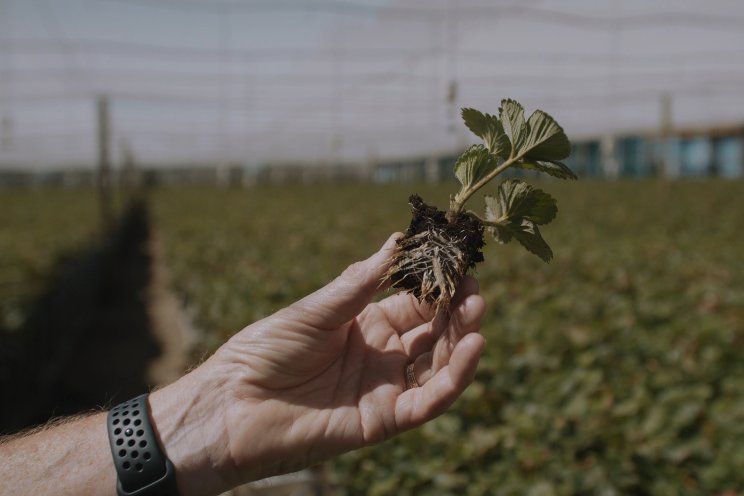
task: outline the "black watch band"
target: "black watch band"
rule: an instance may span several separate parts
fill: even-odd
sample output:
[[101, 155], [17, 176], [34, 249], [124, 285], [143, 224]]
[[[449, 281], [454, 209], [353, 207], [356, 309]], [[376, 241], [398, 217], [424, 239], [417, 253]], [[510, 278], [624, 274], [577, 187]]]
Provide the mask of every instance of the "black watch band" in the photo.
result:
[[155, 436], [150, 420], [147, 401], [148, 394], [144, 394], [118, 405], [109, 411], [107, 419], [108, 434], [117, 475], [117, 492], [119, 496], [178, 496], [174, 467], [162, 451]]

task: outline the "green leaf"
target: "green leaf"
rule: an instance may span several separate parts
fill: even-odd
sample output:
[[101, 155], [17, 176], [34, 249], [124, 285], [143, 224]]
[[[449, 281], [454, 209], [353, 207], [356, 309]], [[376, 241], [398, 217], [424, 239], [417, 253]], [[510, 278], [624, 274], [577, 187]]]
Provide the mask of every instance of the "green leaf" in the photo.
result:
[[482, 137], [488, 128], [490, 115], [481, 112], [472, 108], [461, 108], [461, 115], [466, 126], [478, 137]]
[[462, 108], [461, 114], [466, 126], [477, 136], [482, 138], [487, 149], [494, 155], [500, 158], [507, 159], [511, 151], [511, 145], [501, 123], [497, 117], [471, 108]]
[[514, 236], [526, 249], [548, 262], [552, 257], [552, 252], [539, 231], [538, 224], [547, 224], [555, 218], [557, 211], [556, 200], [543, 191], [532, 187], [522, 180], [511, 179], [502, 182], [499, 186], [496, 197], [486, 195], [486, 219], [489, 223], [488, 230], [499, 243], [508, 243]]
[[505, 133], [511, 144], [512, 150], [512, 154], [518, 154], [522, 147], [524, 141], [527, 137], [529, 130], [524, 118], [524, 109], [520, 103], [510, 99], [503, 99], [499, 111], [499, 117]]
[[490, 172], [494, 170], [497, 165], [495, 157], [481, 144], [476, 144], [468, 148], [457, 160], [454, 167], [454, 173], [463, 186], [467, 188], [471, 186]]
[[561, 179], [577, 179], [577, 177], [571, 169], [563, 163], [556, 161], [551, 161], [535, 160], [533, 161], [524, 161], [516, 163], [515, 166], [520, 168], [537, 170]]
[[557, 214], [557, 202], [552, 196], [542, 190], [533, 188], [526, 197], [521, 206], [524, 210], [524, 217], [534, 223], [540, 225], [548, 224], [554, 219]]
[[512, 240], [513, 235], [513, 231], [508, 225], [508, 219], [503, 211], [502, 203], [498, 198], [491, 196], [485, 196], [486, 208], [486, 220], [493, 223], [487, 227], [487, 231], [493, 236], [495, 240], [501, 244], [505, 244]]
[[540, 110], [536, 110], [530, 117], [527, 122], [528, 134], [523, 144], [518, 149], [518, 154], [524, 154], [525, 159], [529, 161], [555, 161], [567, 158], [570, 154], [570, 143], [562, 127], [548, 114]]
[[514, 232], [514, 236], [527, 250], [541, 258], [543, 261], [548, 262], [553, 258], [552, 250], [542, 237], [541, 233], [536, 225], [530, 221], [525, 219], [522, 224], [521, 229]]
[[546, 224], [553, 220], [557, 213], [557, 207], [556, 200], [547, 193], [530, 185], [524, 181], [517, 179], [508, 179], [499, 184], [497, 202], [492, 210], [497, 214], [492, 218], [486, 218], [490, 221], [507, 218], [512, 221], [521, 218], [525, 218], [537, 224]]

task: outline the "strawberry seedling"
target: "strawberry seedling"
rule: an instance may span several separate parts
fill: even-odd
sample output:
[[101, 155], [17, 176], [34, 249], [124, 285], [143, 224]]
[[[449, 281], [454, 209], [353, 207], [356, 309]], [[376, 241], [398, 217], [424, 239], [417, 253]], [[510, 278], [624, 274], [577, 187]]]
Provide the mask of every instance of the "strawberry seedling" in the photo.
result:
[[443, 211], [428, 205], [416, 194], [409, 198], [413, 217], [404, 237], [398, 240], [398, 248], [387, 275], [393, 286], [411, 292], [422, 302], [446, 308], [467, 271], [483, 260], [484, 231], [488, 231], [496, 241], [503, 244], [515, 239], [528, 250], [547, 262], [552, 259], [552, 251], [537, 227], [553, 220], [557, 212], [557, 202], [548, 194], [519, 179], [507, 179], [500, 183], [494, 196], [486, 196], [484, 216], [465, 209], [467, 201], [480, 189], [511, 167], [536, 170], [563, 179], [576, 179], [575, 174], [561, 161], [570, 155], [570, 143], [561, 126], [547, 113], [537, 109], [526, 121], [523, 106], [513, 100], [506, 99], [501, 102], [498, 117], [470, 108], [462, 108], [462, 117], [467, 127], [484, 141], [468, 148], [455, 162], [454, 172], [461, 185], [460, 190], [450, 198], [448, 211]]

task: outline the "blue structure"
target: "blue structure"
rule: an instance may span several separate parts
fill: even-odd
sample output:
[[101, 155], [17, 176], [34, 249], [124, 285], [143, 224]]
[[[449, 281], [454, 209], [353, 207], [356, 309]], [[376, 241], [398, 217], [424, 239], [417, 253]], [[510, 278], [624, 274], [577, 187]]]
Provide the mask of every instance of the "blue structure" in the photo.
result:
[[641, 177], [651, 175], [653, 172], [649, 166], [650, 155], [648, 152], [649, 144], [641, 137], [637, 136], [621, 137], [616, 144], [616, 157], [620, 165], [620, 175], [626, 177]]
[[[580, 177], [636, 178], [664, 176], [670, 179], [692, 177], [718, 177], [736, 179], [744, 177], [744, 125], [735, 127], [673, 133], [667, 136], [648, 134], [631, 134], [581, 140], [572, 140], [572, 153], [564, 162]], [[379, 182], [404, 181], [430, 181], [455, 180], [451, 170], [459, 154], [447, 155], [442, 154], [426, 159], [420, 157], [386, 161], [376, 164], [373, 179]], [[533, 171], [515, 168], [507, 172], [509, 177], [530, 177], [538, 174]]]
[[579, 175], [587, 177], [597, 177], [602, 176], [601, 155], [600, 144], [598, 140], [591, 140], [572, 144], [572, 154], [565, 163], [570, 167]]
[[713, 148], [711, 140], [705, 137], [695, 137], [686, 139], [681, 142], [680, 155], [680, 175], [684, 177], [702, 177], [711, 175], [715, 169], [715, 165], [713, 161]]
[[744, 155], [744, 141], [741, 137], [728, 136], [713, 140], [713, 153], [717, 176], [718, 175], [725, 178], [737, 178], [742, 177], [743, 173]]
[[671, 178], [684, 177], [720, 177], [733, 179], [744, 177], [744, 126], [726, 129], [715, 129], [693, 133], [681, 133], [663, 138], [651, 135], [627, 135], [616, 137], [610, 141], [610, 147], [603, 141], [593, 139], [573, 142], [572, 154], [566, 162], [579, 176], [598, 177], [607, 176], [614, 177], [615, 173], [622, 177], [644, 177], [665, 175]]

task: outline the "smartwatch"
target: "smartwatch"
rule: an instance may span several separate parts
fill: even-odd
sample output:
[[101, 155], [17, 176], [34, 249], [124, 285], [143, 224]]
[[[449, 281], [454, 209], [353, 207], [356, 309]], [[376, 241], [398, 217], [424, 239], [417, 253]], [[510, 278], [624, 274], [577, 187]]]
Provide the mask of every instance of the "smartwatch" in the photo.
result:
[[161, 448], [155, 436], [150, 419], [147, 400], [149, 394], [144, 394], [118, 405], [110, 410], [107, 417], [107, 429], [115, 467], [117, 472], [117, 495], [122, 496], [178, 496], [174, 467]]

